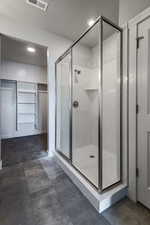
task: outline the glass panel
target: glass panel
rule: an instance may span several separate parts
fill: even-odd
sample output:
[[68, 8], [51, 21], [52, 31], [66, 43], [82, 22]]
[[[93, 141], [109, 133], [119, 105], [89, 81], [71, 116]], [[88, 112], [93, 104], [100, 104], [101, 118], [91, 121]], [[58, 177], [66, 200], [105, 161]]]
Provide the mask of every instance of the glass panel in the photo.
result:
[[68, 158], [70, 158], [70, 117], [71, 97], [71, 93], [70, 88], [71, 82], [71, 53], [70, 53], [64, 57], [56, 66], [56, 82], [57, 88], [56, 86], [57, 92], [57, 106], [56, 119], [57, 123], [56, 132], [56, 147], [58, 151], [59, 151]]
[[99, 64], [100, 60], [99, 55], [99, 22], [73, 47], [73, 94], [72, 98], [73, 102], [72, 115], [72, 157], [72, 161], [74, 166], [91, 182], [97, 187], [99, 182], [98, 175], [98, 148], [98, 131], [99, 109]]
[[103, 23], [103, 71], [102, 75], [103, 93], [102, 119], [102, 141], [103, 145], [102, 150], [102, 189], [104, 189], [111, 185], [120, 181], [120, 57], [121, 57], [120, 53], [121, 47], [120, 45], [121, 33], [110, 25], [104, 22]]

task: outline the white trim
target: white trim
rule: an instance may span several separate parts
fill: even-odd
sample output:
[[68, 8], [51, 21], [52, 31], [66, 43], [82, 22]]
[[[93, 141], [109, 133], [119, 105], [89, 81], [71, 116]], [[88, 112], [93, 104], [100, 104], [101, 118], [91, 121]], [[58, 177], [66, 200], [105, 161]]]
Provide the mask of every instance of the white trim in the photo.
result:
[[129, 198], [133, 200], [133, 201], [137, 201], [137, 181], [136, 177], [137, 159], [137, 134], [136, 136], [137, 130], [137, 119], [136, 114], [137, 94], [137, 79], [136, 81], [137, 73], [137, 49], [136, 44], [137, 32], [138, 24], [150, 17], [150, 7], [149, 7], [128, 22], [129, 28], [129, 119], [128, 123], [129, 129], [128, 128], [129, 136], [129, 165], [129, 189], [128, 194], [129, 192]]
[[150, 16], [150, 7], [149, 7], [143, 11], [130, 20], [129, 20], [128, 24], [129, 28], [132, 26], [136, 25], [144, 20], [148, 17]]
[[123, 120], [123, 183], [128, 183], [127, 159], [128, 159], [128, 126], [127, 128], [128, 112], [127, 114], [128, 110], [128, 27], [127, 23], [122, 26], [123, 30], [123, 50], [124, 48], [123, 55], [123, 106], [122, 104], [123, 111], [122, 109], [123, 116], [122, 114]]
[[0, 160], [0, 170], [2, 170], [2, 160]]
[[128, 23], [127, 22], [121, 25], [120, 26], [123, 30], [128, 28]]
[[129, 198], [130, 198], [134, 201], [136, 201], [137, 200], [136, 195], [137, 194], [136, 191], [136, 64], [137, 66], [136, 55], [137, 51], [136, 47], [137, 29], [137, 25], [130, 28], [129, 34], [130, 32], [129, 39], [129, 119], [128, 123], [129, 121], [128, 127], [129, 125], [128, 133], [129, 131], [129, 166]]
[[51, 152], [48, 148], [47, 153], [48, 151], [48, 156], [49, 158], [53, 157], [55, 153], [52, 151]]
[[19, 133], [19, 131], [11, 134], [9, 135], [1, 135], [1, 139], [6, 139], [17, 138], [22, 137], [33, 136], [41, 134], [47, 134], [48, 136], [48, 131], [44, 131], [36, 130], [35, 131], [31, 131], [29, 134], [29, 132], [25, 133]]

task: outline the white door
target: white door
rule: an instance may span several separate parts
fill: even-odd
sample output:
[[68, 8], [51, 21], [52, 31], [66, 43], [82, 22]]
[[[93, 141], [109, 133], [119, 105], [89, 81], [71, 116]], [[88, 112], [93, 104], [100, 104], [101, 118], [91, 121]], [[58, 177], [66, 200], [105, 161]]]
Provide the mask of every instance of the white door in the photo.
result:
[[138, 108], [139, 108], [137, 116], [138, 128], [137, 132], [138, 155], [137, 164], [139, 172], [138, 171], [139, 174], [137, 179], [138, 195], [138, 201], [140, 202], [149, 208], [150, 208], [150, 19], [148, 19], [138, 25], [138, 36], [140, 39], [139, 43], [139, 47], [137, 50], [137, 58], [138, 62], [137, 71], [137, 89], [138, 87], [137, 98]]

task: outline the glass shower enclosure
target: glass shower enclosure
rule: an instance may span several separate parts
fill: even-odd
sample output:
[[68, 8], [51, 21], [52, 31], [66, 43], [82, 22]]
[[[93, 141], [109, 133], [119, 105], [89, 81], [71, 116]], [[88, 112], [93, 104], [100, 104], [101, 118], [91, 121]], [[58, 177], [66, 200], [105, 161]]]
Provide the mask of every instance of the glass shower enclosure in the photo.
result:
[[56, 71], [56, 149], [59, 153], [63, 157], [99, 191], [103, 191], [108, 188], [121, 182], [122, 176], [122, 29], [104, 17], [99, 17], [96, 21], [94, 25], [84, 32], [82, 36], [57, 60], [55, 65]]

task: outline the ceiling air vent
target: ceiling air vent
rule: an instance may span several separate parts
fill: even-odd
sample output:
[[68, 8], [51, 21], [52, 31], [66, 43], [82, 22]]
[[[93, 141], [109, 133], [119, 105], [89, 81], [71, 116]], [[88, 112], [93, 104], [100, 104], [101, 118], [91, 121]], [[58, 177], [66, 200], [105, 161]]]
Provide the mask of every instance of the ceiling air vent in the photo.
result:
[[29, 4], [38, 8], [44, 11], [46, 11], [48, 6], [48, 3], [44, 1], [40, 0], [26, 0], [28, 4]]

